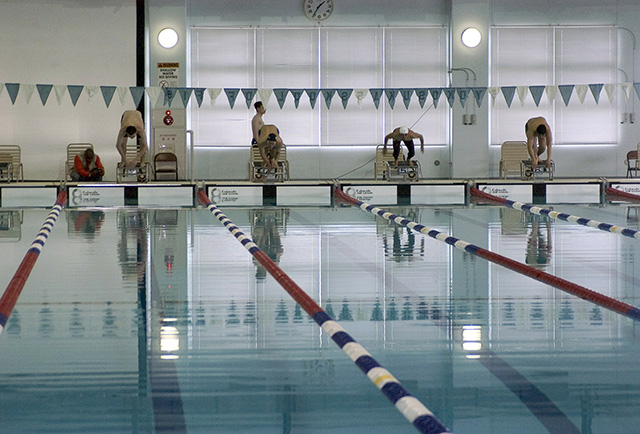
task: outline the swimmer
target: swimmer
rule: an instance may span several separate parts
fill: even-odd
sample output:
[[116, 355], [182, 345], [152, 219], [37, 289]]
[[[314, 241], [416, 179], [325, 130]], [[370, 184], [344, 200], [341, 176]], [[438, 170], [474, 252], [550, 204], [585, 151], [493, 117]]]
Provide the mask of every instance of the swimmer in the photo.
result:
[[398, 159], [400, 152], [401, 143], [403, 141], [408, 150], [407, 161], [411, 167], [414, 162], [410, 160], [415, 154], [415, 149], [413, 141], [415, 139], [420, 139], [421, 149], [421, 153], [424, 153], [424, 139], [422, 135], [411, 130], [407, 126], [402, 126], [395, 129], [384, 138], [384, 146], [383, 153], [386, 154], [387, 143], [391, 138], [393, 141], [393, 148], [394, 166], [398, 166]]
[[551, 164], [551, 158], [552, 136], [550, 127], [543, 116], [529, 119], [525, 125], [525, 132], [527, 140], [527, 149], [532, 162], [532, 168], [534, 171], [541, 160], [540, 155], [547, 151], [546, 168], [550, 168]]
[[[147, 149], [147, 142], [144, 124], [141, 112], [134, 110], [126, 110], [121, 117], [121, 126], [117, 138], [116, 147], [121, 157], [120, 167], [127, 166], [130, 170], [137, 165], [141, 165], [146, 155]], [[136, 156], [131, 162], [127, 162], [126, 155], [127, 142], [129, 138], [137, 138], [137, 147], [138, 151]]]
[[253, 136], [251, 144], [256, 146], [259, 133], [260, 129], [264, 126], [263, 116], [266, 112], [266, 109], [261, 101], [257, 101], [254, 106], [256, 113], [252, 119], [252, 128]]
[[278, 159], [280, 154], [280, 150], [284, 144], [279, 134], [278, 128], [274, 125], [264, 125], [258, 130], [257, 142], [264, 165], [269, 169], [274, 169], [274, 173], [277, 167]]

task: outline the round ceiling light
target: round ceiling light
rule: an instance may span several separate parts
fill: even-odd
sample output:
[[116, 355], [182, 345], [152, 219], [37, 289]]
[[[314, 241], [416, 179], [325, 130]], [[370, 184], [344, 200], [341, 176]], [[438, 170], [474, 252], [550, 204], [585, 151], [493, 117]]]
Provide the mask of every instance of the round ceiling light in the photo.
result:
[[158, 37], [158, 41], [161, 46], [168, 49], [173, 47], [177, 44], [178, 40], [178, 34], [174, 29], [170, 28], [165, 28], [159, 32]]
[[478, 29], [473, 27], [469, 27], [462, 32], [461, 39], [463, 44], [469, 48], [473, 48], [479, 45], [481, 41], [482, 37], [481, 33]]

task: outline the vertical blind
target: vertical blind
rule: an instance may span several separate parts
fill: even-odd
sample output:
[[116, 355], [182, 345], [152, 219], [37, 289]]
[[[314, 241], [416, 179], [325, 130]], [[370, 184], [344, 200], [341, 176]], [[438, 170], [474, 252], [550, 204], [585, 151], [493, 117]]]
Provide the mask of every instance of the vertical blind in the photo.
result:
[[[613, 27], [496, 27], [491, 30], [491, 68], [490, 87], [543, 85], [547, 86], [615, 83], [617, 76], [617, 30]], [[497, 145], [509, 140], [523, 140], [525, 122], [532, 117], [544, 116], [552, 128], [554, 143], [559, 144], [608, 144], [617, 142], [616, 103], [610, 103], [604, 92], [597, 105], [589, 90], [581, 104], [575, 90], [567, 106], [558, 92], [551, 103], [544, 93], [538, 107], [529, 93], [523, 105], [516, 94], [509, 109], [503, 97], [497, 97], [491, 112], [490, 136], [492, 144]]]
[[[344, 88], [348, 89], [442, 87], [446, 85], [447, 58], [447, 35], [444, 27], [393, 28], [332, 28], [192, 28], [191, 35], [190, 86], [207, 88], [310, 89]], [[385, 134], [394, 127], [406, 125], [423, 134], [428, 145], [444, 145], [448, 144], [448, 106], [441, 102], [437, 109], [429, 109], [430, 98], [422, 108], [414, 94], [407, 110], [399, 94], [393, 110], [383, 95], [378, 109], [369, 94], [359, 104], [355, 94], [350, 97], [346, 110], [337, 94], [328, 109], [321, 95], [312, 109], [306, 94], [301, 99], [297, 109], [290, 93], [282, 110], [273, 94], [268, 102], [264, 122], [277, 124], [286, 145], [380, 145]], [[206, 99], [201, 107], [192, 106], [191, 117], [197, 146], [248, 146], [252, 137], [250, 122], [255, 112], [252, 105], [247, 109], [244, 96], [240, 94], [232, 110], [223, 91], [213, 107]]]

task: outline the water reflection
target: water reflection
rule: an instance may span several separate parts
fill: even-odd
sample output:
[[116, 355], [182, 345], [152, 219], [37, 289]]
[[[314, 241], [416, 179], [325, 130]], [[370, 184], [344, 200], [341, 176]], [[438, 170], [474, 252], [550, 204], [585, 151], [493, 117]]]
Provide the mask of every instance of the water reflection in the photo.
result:
[[[385, 256], [392, 259], [396, 262], [412, 261], [418, 257], [424, 257], [425, 249], [425, 237], [408, 228], [389, 221], [380, 219], [378, 223], [378, 228], [381, 233], [382, 240]], [[396, 212], [412, 221], [419, 221], [420, 217], [419, 209], [401, 209]]]
[[105, 213], [100, 210], [67, 210], [67, 220], [69, 223], [69, 234], [77, 234], [82, 236], [87, 240], [93, 240], [100, 231], [103, 225], [105, 218]]
[[20, 241], [21, 237], [23, 217], [23, 211], [0, 211], [0, 242], [6, 241], [15, 242]]
[[[251, 238], [266, 255], [278, 265], [281, 257], [284, 252], [280, 233], [286, 233], [286, 228], [289, 215], [289, 209], [285, 208], [267, 208], [263, 209], [251, 209]], [[256, 277], [260, 282], [265, 279], [267, 272], [258, 262], [254, 260], [256, 267]]]
[[[543, 266], [549, 264], [551, 259], [552, 244], [551, 233], [551, 224], [548, 218], [534, 215], [531, 224], [531, 228], [528, 235], [527, 248], [525, 259], [525, 262], [530, 265], [537, 266]], [[540, 228], [544, 222], [544, 229]]]

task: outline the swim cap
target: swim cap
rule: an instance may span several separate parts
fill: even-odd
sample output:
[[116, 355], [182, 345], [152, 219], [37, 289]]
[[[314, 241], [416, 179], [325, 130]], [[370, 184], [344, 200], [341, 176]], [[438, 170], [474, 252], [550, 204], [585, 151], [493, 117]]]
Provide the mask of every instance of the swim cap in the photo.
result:
[[400, 128], [399, 126], [399, 133], [402, 134], [408, 134], [409, 130], [409, 128], [405, 126], [401, 126]]
[[274, 133], [270, 133], [268, 136], [267, 140], [270, 141], [276, 141], [276, 134]]

